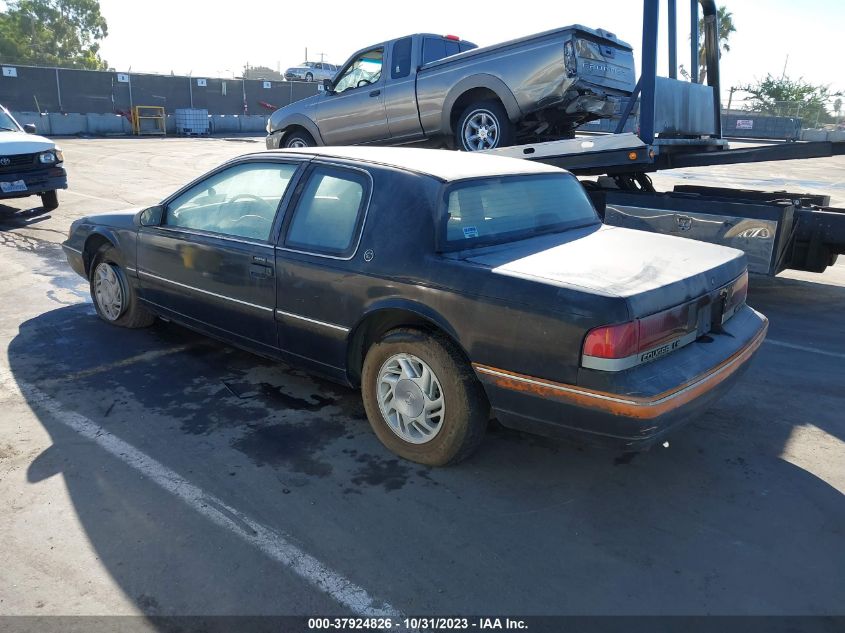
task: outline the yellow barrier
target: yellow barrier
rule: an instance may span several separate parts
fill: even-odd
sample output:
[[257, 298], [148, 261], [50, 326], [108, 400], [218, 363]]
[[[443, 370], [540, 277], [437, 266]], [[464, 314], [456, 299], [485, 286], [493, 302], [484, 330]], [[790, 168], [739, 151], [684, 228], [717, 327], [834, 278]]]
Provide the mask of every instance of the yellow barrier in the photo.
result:
[[[166, 121], [165, 108], [161, 106], [134, 106], [132, 120], [132, 125], [134, 134], [139, 135], [155, 135], [166, 136]], [[151, 129], [143, 129], [143, 120], [153, 121], [155, 126]]]

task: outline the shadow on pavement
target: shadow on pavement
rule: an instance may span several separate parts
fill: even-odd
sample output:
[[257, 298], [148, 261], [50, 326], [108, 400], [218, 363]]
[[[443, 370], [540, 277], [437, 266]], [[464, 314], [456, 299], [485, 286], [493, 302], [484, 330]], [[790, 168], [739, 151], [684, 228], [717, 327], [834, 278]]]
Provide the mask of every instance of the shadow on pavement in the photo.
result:
[[[795, 355], [786, 348], [766, 344], [738, 388], [664, 448], [621, 460], [614, 454], [493, 428], [477, 456], [457, 467], [433, 470], [392, 458], [372, 436], [357, 392], [321, 382], [299, 372], [227, 347], [166, 323], [141, 331], [122, 331], [97, 321], [89, 305], [78, 304], [49, 311], [23, 323], [9, 347], [9, 365], [17, 382], [35, 385], [67, 411], [78, 412], [227, 503], [264, 524], [291, 535], [302, 548], [385, 601], [417, 614], [840, 614], [845, 600], [845, 501], [841, 492], [785, 455], [796, 433], [810, 424], [841, 443], [845, 438], [841, 359]], [[205, 520], [35, 405], [34, 410], [54, 443], [29, 466], [29, 483], [62, 474], [79, 521], [101, 562], [125, 593], [147, 614], [229, 614], [308, 613], [318, 608], [338, 611], [284, 570]], [[752, 290], [752, 304], [769, 314], [778, 337], [787, 335], [792, 320], [810, 330], [841, 327], [845, 289], [771, 279]], [[841, 457], [841, 447], [817, 454], [818, 459]], [[161, 355], [120, 364], [151, 351]], [[799, 307], [817, 299], [814, 309]]]

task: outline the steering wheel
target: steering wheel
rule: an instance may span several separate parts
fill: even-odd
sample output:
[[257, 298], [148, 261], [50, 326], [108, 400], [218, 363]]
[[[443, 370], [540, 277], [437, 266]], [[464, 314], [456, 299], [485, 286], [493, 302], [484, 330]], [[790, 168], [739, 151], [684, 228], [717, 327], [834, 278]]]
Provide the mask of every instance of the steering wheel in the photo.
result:
[[242, 199], [254, 201], [259, 203], [270, 210], [273, 210], [273, 207], [265, 200], [258, 196], [251, 194], [245, 193], [241, 193], [236, 195], [226, 203], [230, 204], [234, 203]]

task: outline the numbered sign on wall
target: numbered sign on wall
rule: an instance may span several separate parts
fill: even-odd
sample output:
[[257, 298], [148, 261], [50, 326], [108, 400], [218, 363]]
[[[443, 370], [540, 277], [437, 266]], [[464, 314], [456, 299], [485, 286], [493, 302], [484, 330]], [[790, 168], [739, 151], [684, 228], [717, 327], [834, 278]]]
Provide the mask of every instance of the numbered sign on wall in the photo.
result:
[[270, 81], [264, 81], [263, 84], [263, 88], [266, 89], [271, 89], [272, 85]]
[[117, 81], [123, 83], [128, 83], [129, 81], [129, 76], [128, 74], [118, 73], [117, 76]]
[[197, 86], [202, 87], [206, 87], [207, 85], [207, 80], [204, 78], [199, 78], [195, 81], [197, 82]]
[[3, 68], [2, 66], [2, 76], [7, 77], [17, 77], [17, 69], [13, 67], [8, 67], [4, 66]]

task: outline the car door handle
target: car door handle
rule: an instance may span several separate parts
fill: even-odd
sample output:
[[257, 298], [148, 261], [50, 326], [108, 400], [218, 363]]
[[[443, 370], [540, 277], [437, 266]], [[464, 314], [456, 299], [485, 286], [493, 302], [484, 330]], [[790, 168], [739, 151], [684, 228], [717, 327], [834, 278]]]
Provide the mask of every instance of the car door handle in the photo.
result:
[[272, 266], [252, 263], [250, 266], [250, 278], [263, 279], [270, 278], [274, 276], [274, 271]]
[[380, 89], [378, 90], [374, 90], [369, 93], [370, 98], [371, 97], [375, 97], [380, 95], [381, 94], [381, 90]]

